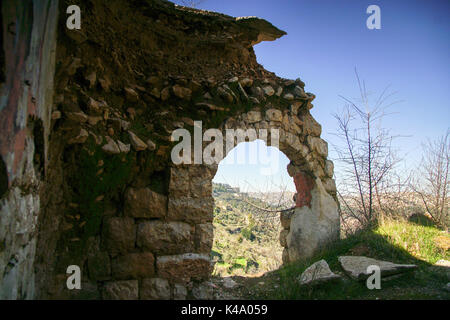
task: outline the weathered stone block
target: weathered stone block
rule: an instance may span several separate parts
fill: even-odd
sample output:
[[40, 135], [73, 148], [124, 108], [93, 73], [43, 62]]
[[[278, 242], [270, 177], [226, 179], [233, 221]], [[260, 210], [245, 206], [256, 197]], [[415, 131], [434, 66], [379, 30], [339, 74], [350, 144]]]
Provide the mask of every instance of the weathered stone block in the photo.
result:
[[307, 268], [301, 275], [298, 279], [300, 285], [308, 285], [312, 286], [323, 283], [328, 282], [335, 281], [342, 278], [341, 276], [334, 273], [330, 270], [329, 266], [326, 261], [322, 259], [322, 260], [316, 262]]
[[104, 300], [137, 300], [139, 295], [138, 294], [138, 280], [129, 280], [127, 281], [118, 281], [106, 282], [104, 285], [103, 292], [102, 296]]
[[126, 253], [133, 250], [135, 246], [135, 233], [136, 235], [134, 220], [133, 218], [125, 217], [110, 217], [105, 220], [102, 232], [102, 235], [105, 247], [110, 254], [115, 255], [122, 253]]
[[266, 111], [266, 120], [271, 121], [281, 122], [283, 118], [283, 115], [281, 111], [277, 109], [272, 108], [267, 110]]
[[189, 188], [191, 192], [191, 196], [197, 198], [199, 198], [211, 196], [212, 192], [212, 177], [199, 174], [200, 175], [191, 175], [189, 182]]
[[205, 224], [199, 224], [195, 226], [195, 242], [196, 252], [203, 253], [209, 253], [211, 250], [213, 242], [214, 233], [214, 229], [212, 224], [211, 223], [207, 223]]
[[316, 178], [314, 187], [311, 191], [311, 204], [296, 208], [290, 224], [290, 231], [287, 237], [287, 246], [289, 253], [289, 257], [290, 261], [309, 258], [311, 257], [326, 245], [339, 239], [339, 216], [337, 204], [333, 197], [328, 194], [324, 188], [320, 179]]
[[325, 172], [327, 176], [331, 178], [333, 177], [334, 169], [334, 165], [332, 161], [330, 160], [326, 160], [325, 165]]
[[169, 193], [170, 197], [184, 197], [188, 195], [190, 190], [189, 181], [189, 172], [188, 168], [180, 167], [172, 168], [170, 170]]
[[170, 287], [169, 283], [166, 279], [158, 278], [153, 278], [149, 279], [143, 279], [142, 284], [140, 290], [140, 300], [165, 300], [170, 299]]
[[301, 119], [303, 123], [303, 128], [306, 134], [309, 135], [313, 136], [318, 137], [321, 135], [322, 128], [320, 124], [308, 113], [307, 113], [301, 117]]
[[284, 136], [281, 140], [281, 135], [280, 137], [280, 141], [285, 143], [286, 144], [290, 147], [294, 149], [295, 151], [302, 152], [303, 145], [301, 143], [298, 136], [290, 132], [285, 132]]
[[167, 197], [161, 194], [157, 193], [153, 191], [148, 188], [140, 188], [142, 189], [129, 188], [125, 195], [125, 215], [137, 218], [161, 218], [165, 216], [167, 211]]
[[111, 275], [111, 269], [110, 258], [107, 252], [101, 251], [95, 254], [88, 257], [88, 264], [89, 278], [93, 280], [108, 280]]
[[137, 246], [146, 250], [148, 250], [158, 254], [178, 254], [192, 251], [194, 243], [194, 227], [186, 223], [182, 222], [145, 221], [138, 224], [137, 239]]
[[328, 146], [327, 142], [321, 139], [316, 137], [308, 136], [307, 139], [308, 144], [312, 150], [316, 151], [320, 156], [327, 157], [328, 153]]
[[417, 265], [411, 264], [398, 264], [387, 261], [378, 260], [362, 256], [339, 256], [338, 259], [342, 267], [349, 276], [356, 280], [364, 280], [368, 278], [373, 272], [368, 272], [368, 267], [374, 265], [380, 268], [381, 277], [385, 277], [390, 276], [401, 273], [411, 271], [417, 269]]
[[261, 112], [259, 111], [249, 111], [247, 114], [247, 122], [249, 123], [253, 123], [258, 122], [262, 120]]
[[210, 275], [212, 271], [212, 267], [209, 255], [205, 254], [186, 253], [186, 254], [167, 256], [162, 256], [157, 258], [157, 274], [161, 277], [176, 282], [186, 283], [192, 280], [198, 280], [207, 279]]
[[187, 291], [186, 287], [180, 284], [175, 284], [173, 288], [173, 299], [178, 300], [185, 300], [187, 296]]
[[212, 222], [213, 218], [213, 212], [214, 202], [212, 196], [205, 198], [173, 198], [169, 197], [167, 219], [173, 221], [183, 221], [191, 223], [201, 223]]
[[155, 260], [153, 254], [148, 252], [143, 253], [131, 253], [123, 256], [119, 256], [112, 261], [112, 272], [113, 278], [121, 280], [133, 279], [146, 278], [154, 276], [155, 272], [154, 261]]

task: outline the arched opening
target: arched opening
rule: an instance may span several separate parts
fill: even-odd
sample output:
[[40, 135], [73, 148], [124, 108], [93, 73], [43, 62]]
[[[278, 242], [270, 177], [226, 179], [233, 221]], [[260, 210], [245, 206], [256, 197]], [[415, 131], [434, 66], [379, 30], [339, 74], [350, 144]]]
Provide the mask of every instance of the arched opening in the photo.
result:
[[227, 156], [220, 162], [215, 176], [213, 180], [212, 193], [215, 201], [214, 210], [214, 238], [212, 250], [212, 257], [214, 264], [213, 276], [227, 277], [232, 276], [254, 277], [279, 268], [282, 263], [282, 255], [283, 249], [279, 240], [282, 227], [280, 223], [279, 210], [294, 207], [293, 197], [296, 191], [292, 178], [288, 174], [286, 168], [290, 161], [285, 154], [275, 147], [268, 147], [263, 140], [255, 140], [251, 142], [242, 142], [229, 152]]

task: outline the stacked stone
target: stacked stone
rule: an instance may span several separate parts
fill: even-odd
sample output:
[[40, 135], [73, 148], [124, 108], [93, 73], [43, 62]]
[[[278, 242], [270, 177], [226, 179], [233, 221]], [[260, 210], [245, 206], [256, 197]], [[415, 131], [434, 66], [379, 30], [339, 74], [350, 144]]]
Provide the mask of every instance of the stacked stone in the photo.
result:
[[[106, 215], [102, 227], [100, 244], [88, 259], [88, 271], [93, 288], [98, 288], [103, 299], [162, 299], [211, 298], [211, 287], [208, 281], [212, 268], [209, 256], [213, 239], [213, 211], [214, 201], [211, 194], [211, 183], [218, 165], [186, 165], [176, 166], [168, 162], [170, 177], [166, 194], [158, 193], [136, 181], [137, 187], [130, 187], [125, 191], [123, 211], [111, 216]], [[295, 180], [302, 176], [310, 176], [313, 182], [308, 188], [312, 189], [318, 179], [330, 197], [335, 197], [332, 162], [326, 159], [328, 152], [327, 143], [320, 138], [321, 127], [309, 113], [315, 95], [304, 92], [304, 82], [279, 79], [262, 80], [234, 77], [219, 84], [210, 80], [208, 88], [200, 84], [191, 89], [177, 84], [158, 91], [157, 87], [150, 90], [161, 99], [163, 90], [165, 99], [191, 100], [193, 89], [203, 97], [203, 102], [198, 102], [197, 107], [213, 112], [229, 110], [232, 104], [249, 103], [253, 106], [250, 111], [227, 118], [221, 127], [224, 138], [226, 129], [253, 129], [257, 132], [262, 129], [279, 129], [279, 149], [286, 154], [291, 161], [287, 171]], [[131, 147], [114, 138], [114, 133], [128, 129], [129, 140], [134, 152], [153, 151], [157, 146], [150, 140], [145, 143], [129, 129], [135, 119], [132, 111], [128, 110], [129, 117], [126, 121], [119, 113], [109, 109], [107, 103], [89, 98], [88, 105], [92, 114], [86, 115], [81, 111], [65, 112], [64, 122], [79, 128], [84, 139], [69, 139], [68, 144], [83, 144], [90, 133], [100, 144], [104, 153], [112, 155], [131, 152]], [[292, 212], [284, 212], [281, 216], [283, 230], [280, 235], [280, 244], [285, 247], [283, 258], [285, 262], [293, 260], [299, 256], [294, 245], [289, 251], [290, 238], [295, 239], [290, 230]], [[96, 125], [98, 132], [102, 127], [118, 123], [107, 130], [109, 134], [104, 137], [95, 135], [89, 128]], [[192, 126], [194, 120], [185, 116], [174, 122], [174, 127]], [[138, 101], [139, 97], [133, 89], [125, 87], [124, 94], [128, 101]], [[298, 200], [305, 198], [298, 196], [297, 207], [311, 204]], [[101, 116], [98, 122], [91, 121], [97, 112]], [[110, 113], [115, 114], [115, 118], [104, 117]], [[269, 136], [267, 141], [270, 146], [271, 140]], [[154, 78], [150, 83], [156, 83]]]
[[[311, 206], [312, 197], [311, 190], [318, 190], [316, 198], [331, 205], [323, 209], [318, 208], [319, 220], [315, 222], [316, 225], [331, 226], [324, 232], [319, 231], [313, 236], [317, 238], [308, 248], [299, 247], [297, 234], [301, 230], [291, 231], [291, 220], [296, 211], [288, 211], [282, 212], [280, 218], [283, 229], [280, 234], [280, 244], [285, 248], [283, 252], [283, 259], [285, 263], [310, 256], [328, 241], [338, 238], [339, 223], [337, 212], [336, 186], [333, 177], [334, 166], [331, 160], [327, 160], [328, 152], [328, 143], [320, 138], [322, 127], [311, 115], [309, 111], [313, 106], [311, 102], [314, 98], [313, 94], [304, 92], [304, 83], [300, 81], [285, 80], [287, 81], [264, 81], [262, 88], [254, 86], [248, 90], [254, 94], [249, 97], [259, 105], [248, 112], [233, 118], [229, 118], [224, 125], [224, 129], [232, 128], [249, 129], [279, 129], [279, 148], [291, 161], [287, 168], [290, 176], [294, 178], [297, 188], [296, 207]], [[268, 98], [277, 95], [290, 102], [289, 108], [285, 109], [273, 104]], [[312, 221], [303, 221], [304, 227]], [[302, 242], [308, 243], [309, 239], [302, 239]], [[310, 199], [305, 201], [306, 192]], [[247, 79], [241, 82], [248, 83]], [[325, 209], [324, 215], [320, 215]], [[271, 140], [267, 139], [269, 145]]]
[[[148, 188], [130, 188], [126, 191], [123, 217], [111, 217], [105, 220], [102, 235], [106, 251], [97, 255], [90, 264], [98, 280], [108, 279], [103, 286], [103, 299], [184, 299], [188, 297], [199, 298], [199, 287], [205, 286], [204, 282], [212, 272], [209, 254], [212, 246], [213, 232], [212, 224], [213, 200], [211, 196], [211, 175], [207, 176], [199, 174], [199, 170], [209, 170], [199, 167], [171, 168], [168, 196], [156, 193]], [[108, 278], [108, 268], [99, 267], [111, 264], [111, 273]], [[97, 274], [102, 268], [106, 272], [101, 275]], [[100, 256], [103, 261], [98, 261]], [[205, 290], [200, 290], [203, 295]]]
[[[212, 76], [201, 74], [196, 78], [189, 76], [191, 70], [181, 70], [176, 76], [157, 71], [147, 76], [137, 71], [137, 65], [125, 71], [119, 59], [91, 59], [82, 55], [90, 50], [76, 51], [74, 56], [63, 50], [59, 50], [54, 109], [52, 113], [53, 144], [63, 141], [51, 159], [72, 159], [70, 163], [77, 167], [78, 151], [92, 149], [90, 141], [95, 141], [95, 150], [103, 154], [96, 175], [101, 183], [105, 161], [130, 160], [132, 171], [128, 181], [110, 194], [99, 195], [94, 201], [102, 203], [106, 209], [100, 226], [89, 239], [81, 254], [73, 254], [64, 243], [50, 259], [55, 259], [55, 286], [65, 286], [65, 268], [70, 264], [78, 264], [83, 270], [83, 289], [90, 298], [117, 299], [162, 299], [211, 298], [211, 287], [208, 281], [212, 268], [209, 256], [213, 239], [213, 211], [214, 201], [211, 194], [211, 183], [218, 165], [195, 164], [175, 166], [170, 159], [170, 136], [175, 128], [193, 129], [195, 120], [202, 120], [205, 131], [210, 123], [219, 123], [225, 138], [225, 129], [279, 129], [279, 148], [291, 161], [287, 171], [297, 181], [303, 181], [300, 177], [310, 177], [312, 182], [307, 187], [312, 190], [319, 185], [323, 187], [319, 196], [312, 194], [310, 202], [336, 196], [333, 178], [333, 164], [327, 160], [328, 144], [320, 138], [321, 127], [310, 114], [314, 94], [304, 91], [305, 84], [300, 80], [281, 79], [259, 66], [252, 55], [254, 70], [227, 67], [227, 74], [219, 76], [211, 67]], [[89, 213], [74, 222], [52, 213], [78, 204], [55, 202], [47, 221], [61, 221], [61, 226], [44, 226], [41, 230], [57, 230], [60, 240], [73, 229], [75, 223], [80, 230], [89, 217]], [[280, 241], [285, 248], [285, 261], [291, 261], [299, 256], [295, 245], [297, 232], [287, 216], [283, 215]], [[78, 296], [64, 288], [66, 294], [60, 294], [61, 288], [49, 293], [48, 297], [69, 298]], [[161, 186], [157, 192], [150, 187], [155, 172], [162, 173]], [[69, 37], [79, 46], [90, 47], [85, 37], [75, 37], [76, 33], [69, 33]], [[304, 196], [298, 196], [297, 207], [303, 207], [311, 205]], [[61, 188], [68, 199], [73, 195], [72, 185]], [[124, 70], [124, 77], [112, 78], [113, 70]], [[72, 235], [70, 241], [78, 242], [83, 235]], [[275, 31], [270, 38], [275, 39], [282, 34]], [[62, 164], [58, 163], [61, 173], [65, 172]], [[258, 33], [267, 35], [267, 30]]]

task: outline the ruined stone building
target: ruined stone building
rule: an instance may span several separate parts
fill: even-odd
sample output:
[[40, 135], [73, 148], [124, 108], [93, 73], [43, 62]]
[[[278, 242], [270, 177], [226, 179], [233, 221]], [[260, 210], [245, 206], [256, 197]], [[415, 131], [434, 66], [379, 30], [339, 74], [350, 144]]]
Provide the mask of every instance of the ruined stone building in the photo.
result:
[[[258, 42], [275, 40], [285, 34], [265, 20], [253, 17], [236, 18], [217, 13], [184, 8], [162, 0], [107, 1], [95, 0], [35, 0], [23, 1], [5, 0], [1, 2], [0, 103], [0, 299], [176, 299], [205, 297], [204, 286], [211, 273], [210, 251], [213, 239], [213, 203], [211, 186], [218, 164], [175, 165], [171, 160], [171, 133], [178, 127], [194, 132], [194, 121], [202, 121], [202, 129], [279, 129], [279, 149], [291, 160], [287, 170], [297, 186], [296, 210], [281, 216], [283, 230], [280, 235], [284, 263], [310, 256], [324, 245], [339, 238], [339, 218], [332, 162], [327, 160], [328, 144], [320, 138], [321, 127], [310, 114], [315, 96], [308, 92], [305, 82], [280, 78], [257, 63], [253, 47]], [[82, 289], [68, 290], [66, 283], [68, 265], [80, 266], [82, 273]], [[81, 30], [68, 30], [66, 8], [75, 3], [81, 7]]]

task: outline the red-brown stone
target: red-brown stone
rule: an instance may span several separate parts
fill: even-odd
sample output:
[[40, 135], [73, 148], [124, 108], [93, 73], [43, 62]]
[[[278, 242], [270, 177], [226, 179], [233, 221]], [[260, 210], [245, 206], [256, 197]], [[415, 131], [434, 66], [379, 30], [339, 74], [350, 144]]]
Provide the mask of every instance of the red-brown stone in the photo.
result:
[[312, 201], [311, 190], [313, 189], [314, 185], [314, 180], [311, 176], [304, 172], [298, 172], [294, 177], [294, 181], [296, 188], [297, 192], [296, 199], [296, 207], [302, 207], [306, 205], [310, 207], [311, 207], [311, 199]]

